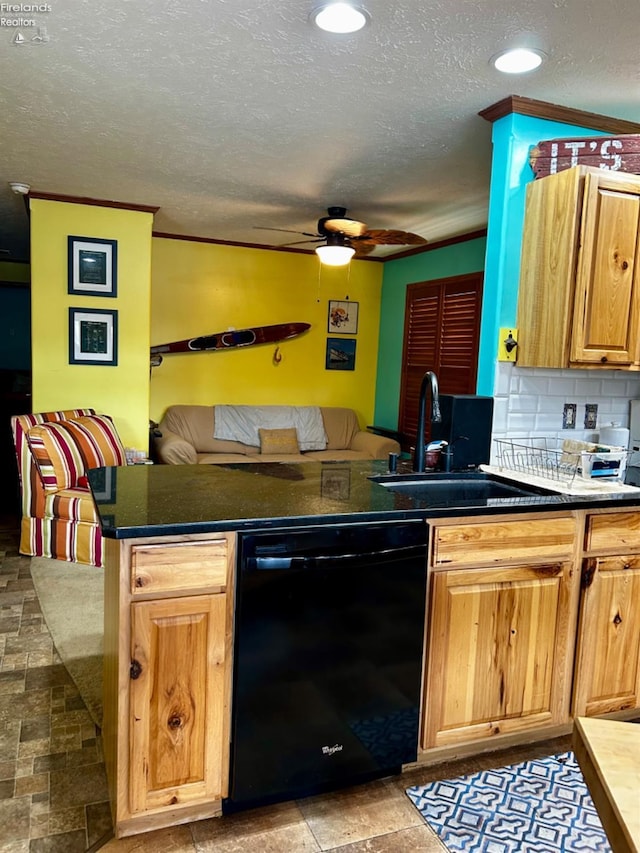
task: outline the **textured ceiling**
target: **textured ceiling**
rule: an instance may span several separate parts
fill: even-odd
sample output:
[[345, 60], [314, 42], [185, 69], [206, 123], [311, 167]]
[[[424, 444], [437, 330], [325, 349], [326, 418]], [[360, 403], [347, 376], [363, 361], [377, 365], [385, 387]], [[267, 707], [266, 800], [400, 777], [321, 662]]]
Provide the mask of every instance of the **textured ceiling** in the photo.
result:
[[[491, 127], [478, 112], [512, 94], [640, 122], [640, 67], [637, 57], [640, 16], [639, 0], [484, 0], [364, 0], [373, 20], [360, 34], [338, 36], [322, 33], [307, 21], [314, 0], [112, 0], [108, 3], [51, 0], [51, 12], [16, 14], [46, 28], [47, 43], [30, 42], [35, 28], [18, 28], [27, 41], [13, 44], [16, 28], [0, 27], [0, 249], [11, 249], [14, 259], [28, 256], [27, 220], [22, 199], [10, 192], [8, 181], [25, 181], [36, 191], [157, 206], [156, 231], [275, 246], [297, 237], [253, 226], [310, 231], [329, 205], [342, 205], [371, 227], [413, 230], [433, 242], [486, 225]], [[541, 70], [525, 75], [500, 75], [487, 63], [492, 54], [517, 43], [539, 47], [550, 57]]]

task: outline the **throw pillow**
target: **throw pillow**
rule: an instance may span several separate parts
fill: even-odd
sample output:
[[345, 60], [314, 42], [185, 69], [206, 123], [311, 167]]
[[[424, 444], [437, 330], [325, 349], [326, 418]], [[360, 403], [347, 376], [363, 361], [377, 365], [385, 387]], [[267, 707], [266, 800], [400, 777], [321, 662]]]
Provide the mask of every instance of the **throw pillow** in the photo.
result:
[[261, 454], [299, 454], [299, 447], [296, 428], [269, 429], [260, 428], [259, 431]]
[[114, 425], [108, 416], [94, 415], [73, 420], [48, 423], [32, 427], [27, 434], [27, 440], [46, 491], [50, 492], [59, 490], [76, 488], [85, 476], [88, 469], [105, 466], [118, 466], [126, 464], [125, 452]]
[[64, 489], [71, 489], [76, 486], [79, 478], [85, 474], [84, 464], [78, 448], [74, 440], [59, 422], [36, 425], [30, 428], [25, 436], [46, 492], [54, 492]]
[[125, 450], [113, 423], [110, 417], [103, 415], [85, 416], [65, 423], [66, 428], [76, 441], [85, 465], [85, 470], [99, 467], [122, 466], [127, 464]]

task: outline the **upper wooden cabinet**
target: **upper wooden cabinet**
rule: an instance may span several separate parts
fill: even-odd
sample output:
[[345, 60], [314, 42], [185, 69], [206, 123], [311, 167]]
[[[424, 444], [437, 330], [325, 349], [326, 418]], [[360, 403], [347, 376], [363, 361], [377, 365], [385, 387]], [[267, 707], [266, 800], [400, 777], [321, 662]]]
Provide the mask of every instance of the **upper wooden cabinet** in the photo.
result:
[[586, 367], [640, 369], [640, 267], [638, 241], [640, 230], [640, 176], [579, 166], [528, 184], [522, 250], [518, 313], [518, 365], [532, 367]]

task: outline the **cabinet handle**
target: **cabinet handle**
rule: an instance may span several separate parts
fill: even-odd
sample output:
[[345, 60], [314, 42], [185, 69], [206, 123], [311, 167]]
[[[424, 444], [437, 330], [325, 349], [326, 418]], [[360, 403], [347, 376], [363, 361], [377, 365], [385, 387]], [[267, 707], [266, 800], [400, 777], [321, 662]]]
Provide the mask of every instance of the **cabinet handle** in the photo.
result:
[[142, 666], [138, 661], [134, 659], [131, 663], [130, 668], [130, 679], [134, 680], [138, 679], [142, 672]]
[[602, 356], [600, 360], [602, 364], [603, 363], [607, 363], [608, 362], [608, 358], [606, 356]]

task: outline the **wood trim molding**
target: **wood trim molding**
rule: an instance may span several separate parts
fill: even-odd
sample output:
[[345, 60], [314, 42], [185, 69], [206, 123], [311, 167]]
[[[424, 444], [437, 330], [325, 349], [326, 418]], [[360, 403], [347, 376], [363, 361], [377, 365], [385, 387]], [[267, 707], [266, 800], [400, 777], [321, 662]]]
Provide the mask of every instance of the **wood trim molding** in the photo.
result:
[[57, 201], [59, 202], [98, 206], [130, 210], [154, 214], [161, 208], [158, 206], [151, 206], [132, 203], [109, 200], [58, 194], [31, 190], [29, 193], [29, 198]]
[[[151, 236], [159, 238], [179, 240], [237, 247], [244, 248], [259, 249], [269, 251], [296, 253], [308, 255], [314, 254], [314, 250], [293, 248], [283, 246], [277, 247], [245, 242], [224, 240], [220, 239], [153, 231]], [[385, 258], [372, 258], [365, 257], [356, 259], [377, 262], [385, 261]]]
[[494, 122], [510, 114], [515, 113], [549, 120], [572, 125], [583, 126], [613, 134], [640, 133], [640, 124], [635, 122], [594, 113], [516, 95], [511, 95], [479, 112], [478, 115], [490, 122]]
[[440, 249], [448, 246], [466, 242], [483, 237], [487, 236], [487, 228], [483, 228], [475, 231], [453, 237], [440, 240], [426, 245], [414, 247], [405, 251], [394, 254], [380, 259], [388, 261], [395, 260]]
[[[450, 238], [445, 239], [426, 245], [418, 246], [396, 254], [382, 257], [364, 257], [355, 259], [371, 262], [382, 263], [434, 250], [486, 236], [488, 230], [484, 228], [476, 231]], [[152, 236], [157, 238], [189, 241], [246, 248], [260, 249], [271, 251], [298, 253], [309, 255], [313, 254], [313, 250], [292, 248], [293, 247], [275, 247], [258, 244], [232, 241], [210, 238], [153, 231]]]

